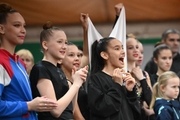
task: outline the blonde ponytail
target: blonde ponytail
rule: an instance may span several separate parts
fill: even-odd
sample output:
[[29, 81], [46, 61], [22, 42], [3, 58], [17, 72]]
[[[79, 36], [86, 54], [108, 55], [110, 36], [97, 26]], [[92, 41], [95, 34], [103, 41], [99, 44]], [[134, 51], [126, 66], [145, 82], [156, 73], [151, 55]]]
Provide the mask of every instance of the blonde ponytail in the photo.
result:
[[156, 82], [153, 87], [153, 92], [151, 101], [150, 105], [150, 109], [152, 109], [155, 103], [155, 101], [158, 96], [157, 92], [158, 94], [158, 82]]

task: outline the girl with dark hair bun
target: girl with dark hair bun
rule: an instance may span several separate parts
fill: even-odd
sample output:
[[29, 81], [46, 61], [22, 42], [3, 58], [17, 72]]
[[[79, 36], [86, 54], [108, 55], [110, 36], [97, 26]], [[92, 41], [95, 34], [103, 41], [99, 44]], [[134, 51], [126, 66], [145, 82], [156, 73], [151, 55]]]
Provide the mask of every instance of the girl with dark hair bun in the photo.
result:
[[38, 113], [38, 119], [41, 120], [73, 120], [73, 112], [74, 112], [73, 108], [76, 106], [77, 94], [82, 84], [86, 79], [87, 73], [87, 66], [77, 71], [74, 69], [72, 70], [71, 75], [73, 81], [72, 85], [68, 84], [66, 77], [64, 73], [60, 67], [59, 69], [58, 61], [63, 60], [66, 54], [67, 50], [68, 41], [67, 40], [66, 34], [58, 27], [53, 26], [51, 22], [47, 22], [43, 27], [45, 29], [41, 32], [40, 37], [40, 41], [42, 49], [44, 55], [43, 59], [34, 65], [31, 71], [30, 76], [31, 85], [33, 96], [33, 97], [40, 96], [47, 96], [47, 98], [50, 98], [58, 102], [57, 108], [52, 110], [49, 112], [44, 112]]
[[100, 41], [95, 41], [92, 46], [91, 63], [91, 71], [90, 69], [91, 74], [89, 79], [88, 92], [88, 101], [90, 109], [90, 119], [95, 120], [138, 120], [140, 115], [140, 105], [137, 98], [135, 86], [135, 80], [131, 75], [130, 73], [127, 73], [123, 71], [124, 63], [125, 52], [124, 52], [122, 43], [118, 40], [112, 37], [107, 37], [105, 38], [98, 40]]
[[15, 10], [9, 5], [4, 3], [0, 3], [0, 38], [1, 42], [0, 49], [0, 57], [1, 55], [0, 64], [0, 119], [3, 120], [37, 120], [37, 116], [35, 112], [35, 111], [42, 112], [46, 112], [56, 108], [57, 107], [57, 103], [53, 100], [51, 100], [45, 97], [37, 97], [34, 99], [32, 99], [32, 95], [29, 83], [29, 78], [27, 73], [26, 72], [25, 66], [22, 60], [14, 53], [15, 51], [16, 46], [21, 44], [25, 41], [24, 40], [26, 33], [25, 25], [26, 25], [25, 21], [21, 14]]

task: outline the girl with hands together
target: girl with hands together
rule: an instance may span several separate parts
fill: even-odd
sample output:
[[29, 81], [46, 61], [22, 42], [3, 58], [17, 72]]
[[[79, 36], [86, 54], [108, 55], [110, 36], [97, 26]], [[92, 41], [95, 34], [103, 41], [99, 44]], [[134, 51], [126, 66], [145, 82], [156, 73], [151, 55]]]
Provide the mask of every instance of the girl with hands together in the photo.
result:
[[88, 66], [85, 66], [85, 67], [78, 70], [79, 71], [74, 72], [74, 70], [72, 70], [72, 74], [73, 84], [75, 84], [79, 86], [79, 88], [82, 84], [82, 83], [86, 81], [88, 70]]
[[37, 97], [31, 101], [27, 102], [28, 106], [28, 110], [31, 111], [46, 112], [50, 111], [56, 108], [58, 104], [56, 101], [49, 99], [46, 97]]
[[112, 79], [116, 82], [122, 86], [123, 84], [123, 80], [124, 78], [123, 74], [125, 73], [122, 72], [123, 70], [119, 68], [118, 68], [114, 69], [112, 76]]
[[139, 81], [143, 80], [145, 78], [143, 74], [142, 69], [138, 67], [136, 67], [132, 69], [131, 73], [136, 80]]
[[139, 101], [141, 104], [141, 116], [140, 120], [144, 120], [148, 119], [148, 117], [145, 113], [144, 109], [143, 108], [143, 102], [145, 101], [148, 106], [150, 105], [151, 95], [152, 93], [151, 88], [150, 79], [147, 79], [147, 77], [145, 73], [139, 66], [141, 63], [143, 59], [143, 53], [142, 49], [143, 49], [141, 45], [137, 40], [133, 34], [129, 34], [127, 40], [127, 51], [128, 57], [127, 55], [128, 67], [129, 74], [130, 72], [132, 76], [136, 81], [136, 91]]
[[[87, 73], [88, 66], [87, 65], [89, 64], [89, 60], [88, 43], [87, 33], [88, 27], [88, 14], [81, 13], [80, 15], [80, 19], [83, 29], [84, 34], [83, 45], [83, 54], [81, 58], [80, 52], [75, 44], [68, 42], [68, 47], [66, 52], [67, 52], [63, 60], [62, 61], [61, 68], [64, 72], [68, 81], [72, 84], [76, 84], [76, 82], [72, 75], [72, 71], [74, 75], [74, 72], [77, 70], [82, 69], [82, 72], [79, 71], [81, 79], [84, 81], [83, 85], [81, 82], [83, 81], [78, 81], [80, 88], [78, 93], [73, 101], [74, 101], [76, 105], [75, 108], [74, 113], [73, 115], [75, 120], [84, 120], [84, 119], [88, 120], [89, 119], [88, 115], [89, 116], [87, 100], [87, 92], [85, 91], [86, 89], [86, 84], [85, 79], [86, 81], [87, 74], [85, 75], [83, 75], [83, 71], [85, 73]], [[78, 104], [76, 104], [76, 102], [77, 100]], [[85, 68], [85, 69], [83, 68], [84, 66]], [[73, 72], [72, 70], [73, 68]], [[70, 86], [72, 86], [71, 84]], [[78, 100], [77, 98], [78, 96]]]
[[112, 76], [113, 80], [122, 86], [122, 85], [126, 85], [125, 86], [128, 91], [132, 91], [135, 85], [135, 79], [130, 75], [132, 74], [124, 72], [124, 70], [119, 68], [116, 68], [114, 71]]
[[69, 120], [74, 118], [73, 115], [73, 105], [75, 105], [74, 98], [76, 98], [76, 96], [82, 84], [85, 80], [87, 75], [87, 66], [77, 71], [79, 64], [77, 57], [77, 56], [71, 53], [69, 54], [68, 52], [67, 56], [75, 56], [77, 60], [74, 62], [69, 63], [69, 66], [76, 66], [75, 70], [73, 67], [69, 68], [69, 67], [65, 70], [70, 69], [71, 73], [70, 71], [69, 75], [72, 79], [73, 83], [70, 88], [69, 85], [67, 81], [67, 78], [62, 69], [59, 65], [58, 63], [61, 59], [62, 64], [66, 64], [62, 62], [66, 61], [68, 60], [64, 60], [66, 53], [68, 49], [68, 43], [67, 38], [65, 32], [60, 29], [60, 28], [54, 26], [53, 27], [51, 22], [47, 22], [43, 27], [44, 30], [41, 32], [40, 37], [40, 41], [42, 49], [44, 55], [43, 59], [34, 65], [31, 72], [30, 77], [32, 93], [34, 98], [38, 96], [44, 96], [57, 102], [57, 106], [56, 109], [49, 110], [51, 111], [49, 112], [39, 112], [38, 115], [38, 119], [41, 120], [54, 120], [55, 118], [58, 120]]
[[135, 80], [131, 75], [130, 73], [126, 73], [125, 77], [124, 78], [125, 85], [127, 90], [130, 91], [132, 91], [134, 87], [136, 82], [135, 81]]
[[[140, 105], [138, 101], [135, 89], [134, 90], [135, 80], [131, 77], [132, 76], [128, 73], [123, 72], [125, 52], [124, 54], [123, 46], [121, 42], [115, 38], [111, 37], [106, 37], [94, 42], [92, 46], [91, 63], [91, 69], [90, 73], [91, 73], [89, 80], [88, 89], [88, 103], [90, 107], [90, 118], [94, 120], [137, 120], [140, 115]], [[123, 82], [127, 83], [124, 87]], [[136, 116], [133, 115], [136, 114]]]

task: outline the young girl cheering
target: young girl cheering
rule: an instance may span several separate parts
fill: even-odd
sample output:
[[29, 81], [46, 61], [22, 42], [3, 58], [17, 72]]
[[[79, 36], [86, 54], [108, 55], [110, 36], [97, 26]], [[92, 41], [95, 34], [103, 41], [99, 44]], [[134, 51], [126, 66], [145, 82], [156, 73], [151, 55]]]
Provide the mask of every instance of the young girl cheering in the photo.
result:
[[180, 103], [173, 99], [176, 99], [179, 93], [179, 90], [180, 82], [179, 78], [174, 72], [168, 71], [163, 73], [159, 76], [158, 80], [153, 87], [153, 94], [151, 103], [150, 108], [152, 108], [154, 107], [155, 114], [156, 116], [156, 120], [179, 120], [180, 118]]
[[[132, 120], [139, 119], [140, 111], [140, 107], [139, 103], [137, 99], [136, 91], [134, 85], [135, 85], [135, 81], [133, 77], [128, 73], [123, 72], [122, 68], [124, 67], [124, 58], [125, 54], [124, 52], [122, 43], [118, 40], [114, 38], [110, 37], [107, 37], [94, 42], [92, 46], [91, 63], [91, 73], [89, 81], [88, 92], [88, 101], [90, 108], [90, 119], [95, 120]], [[122, 83], [125, 82], [125, 84]]]

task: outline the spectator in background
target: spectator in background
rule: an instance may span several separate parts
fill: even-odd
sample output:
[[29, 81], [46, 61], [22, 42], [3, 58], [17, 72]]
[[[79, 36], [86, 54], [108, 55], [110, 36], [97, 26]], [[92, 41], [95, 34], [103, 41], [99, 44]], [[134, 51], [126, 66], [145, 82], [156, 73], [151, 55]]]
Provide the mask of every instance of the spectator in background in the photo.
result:
[[[140, 67], [142, 64], [144, 56], [144, 52], [142, 43], [138, 41], [139, 51], [139, 56], [137, 61], [136, 62], [136, 67]], [[147, 82], [150, 88], [152, 89], [151, 81], [149, 75], [146, 71], [143, 71], [144, 76], [147, 78]]]
[[[139, 43], [135, 38], [135, 36], [132, 36], [132, 34], [128, 35], [126, 36], [128, 36], [126, 44], [127, 52], [127, 58], [128, 70], [135, 79], [136, 81], [136, 86], [138, 98], [142, 108], [145, 106], [142, 104], [146, 103], [148, 107], [150, 105], [151, 95], [151, 86], [150, 82], [149, 75], [144, 72], [138, 65], [137, 67], [137, 62], [139, 59], [140, 50], [139, 49]], [[147, 120], [148, 118], [148, 117], [145, 113], [144, 109], [141, 109], [141, 120]]]
[[34, 58], [32, 54], [29, 50], [25, 49], [22, 49], [16, 52], [16, 54], [22, 59], [25, 64], [27, 73], [28, 73], [29, 76], [30, 74], [30, 72], [34, 64]]
[[136, 62], [136, 67], [140, 67], [142, 64], [144, 56], [143, 52], [144, 54], [144, 52], [142, 43], [138, 41], [139, 51], [139, 56], [137, 61]]
[[[173, 62], [170, 70], [176, 72], [174, 73], [178, 73], [180, 70], [180, 55], [178, 51], [180, 47], [180, 32], [176, 29], [167, 29], [169, 30], [165, 30], [162, 35], [162, 39], [161, 42], [162, 42], [168, 46], [169, 46], [172, 51], [173, 55]], [[145, 66], [145, 71], [146, 71], [150, 74], [155, 74], [157, 71], [157, 66], [154, 61], [152, 57], [151, 59]]]
[[154, 74], [152, 74], [150, 75], [151, 81], [152, 86], [156, 83], [159, 76], [163, 73], [170, 70], [172, 63], [172, 57], [173, 55], [171, 49], [165, 44], [158, 44], [160, 45], [156, 46], [154, 51], [153, 52], [153, 57], [154, 61], [158, 68], [157, 72]]
[[159, 76], [158, 80], [153, 87], [153, 92], [152, 99], [151, 103], [150, 108], [154, 108], [156, 119], [157, 120], [179, 120], [180, 116], [180, 104], [176, 99], [179, 93], [179, 84], [180, 84], [178, 76], [174, 72], [170, 71], [168, 71], [163, 73]]

